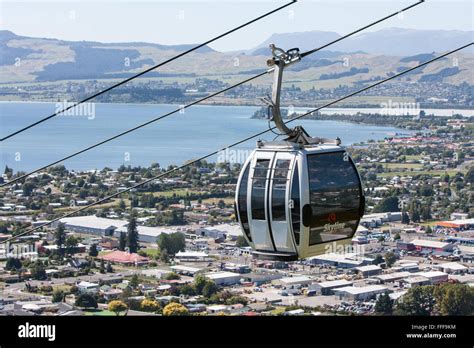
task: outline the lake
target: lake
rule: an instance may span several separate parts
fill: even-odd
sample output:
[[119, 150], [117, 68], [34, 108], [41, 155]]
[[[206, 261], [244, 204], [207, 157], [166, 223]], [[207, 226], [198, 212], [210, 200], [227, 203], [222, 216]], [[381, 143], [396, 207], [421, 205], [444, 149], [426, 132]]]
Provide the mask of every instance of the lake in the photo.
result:
[[[250, 118], [258, 107], [244, 106], [195, 106], [125, 136], [82, 154], [63, 163], [69, 169], [83, 170], [100, 169], [107, 167], [116, 168], [123, 164], [135, 166], [148, 166], [155, 161], [164, 167], [173, 164], [181, 164], [187, 160], [196, 158], [268, 128], [267, 121]], [[87, 106], [75, 114], [58, 116], [1, 143], [1, 156], [0, 165], [1, 171], [7, 165], [15, 170], [30, 171], [111, 136], [165, 113], [175, 109], [177, 105], [125, 104], [106, 104], [99, 103]], [[377, 140], [401, 132], [409, 132], [392, 127], [383, 127], [334, 121], [299, 120], [289, 125], [301, 124], [310, 135], [330, 138], [341, 137], [343, 145], [347, 145], [371, 139]], [[0, 135], [4, 136], [27, 125], [55, 112], [57, 108], [65, 106], [54, 103], [0, 102]], [[243, 160], [254, 146], [257, 138], [238, 146], [237, 151], [228, 153], [226, 158]], [[260, 138], [270, 141], [276, 136], [269, 132]]]

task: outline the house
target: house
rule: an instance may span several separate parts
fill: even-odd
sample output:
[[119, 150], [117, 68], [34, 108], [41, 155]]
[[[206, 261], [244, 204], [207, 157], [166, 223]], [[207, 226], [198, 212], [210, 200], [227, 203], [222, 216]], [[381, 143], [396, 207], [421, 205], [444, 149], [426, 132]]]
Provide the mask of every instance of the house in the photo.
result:
[[128, 253], [130, 252], [116, 250], [106, 254], [98, 257], [100, 259], [114, 263], [118, 263], [128, 265], [143, 265], [149, 263], [149, 258], [141, 256], [136, 253]]
[[96, 294], [99, 290], [99, 284], [85, 281], [82, 281], [76, 284], [77, 287], [79, 292], [84, 293]]

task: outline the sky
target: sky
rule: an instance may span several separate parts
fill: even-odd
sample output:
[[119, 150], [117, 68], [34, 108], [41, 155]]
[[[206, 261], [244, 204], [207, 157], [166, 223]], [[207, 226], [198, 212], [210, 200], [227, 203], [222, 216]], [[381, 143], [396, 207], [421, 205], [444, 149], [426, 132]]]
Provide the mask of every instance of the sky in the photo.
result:
[[[0, 0], [0, 29], [12, 31], [18, 35], [51, 38], [76, 41], [125, 42], [149, 42], [169, 45], [171, 44], [200, 43], [290, 1], [272, 0], [245, 1], [227, 0], [190, 0], [186, 1], [174, 0], [112, 0], [84, 0], [80, 1], [64, 0], [45, 1], [41, 0]], [[249, 49], [258, 45], [274, 33], [296, 32], [317, 30], [332, 31], [344, 34], [418, 1], [364, 0], [301, 0], [277, 13], [213, 43], [209, 46], [219, 51], [228, 51]], [[428, 0], [401, 16], [392, 18], [370, 29], [372, 31], [393, 27], [420, 29], [473, 30], [474, 16], [474, 0]]]

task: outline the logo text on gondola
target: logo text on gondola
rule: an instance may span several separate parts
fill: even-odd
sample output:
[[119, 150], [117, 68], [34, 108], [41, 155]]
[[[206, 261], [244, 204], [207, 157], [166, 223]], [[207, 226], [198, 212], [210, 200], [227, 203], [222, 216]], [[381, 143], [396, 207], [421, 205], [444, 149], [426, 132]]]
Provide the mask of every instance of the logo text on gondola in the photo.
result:
[[345, 223], [340, 223], [337, 222], [333, 223], [329, 223], [324, 225], [324, 232], [329, 233], [340, 232], [344, 229], [345, 225]]
[[18, 338], [46, 338], [50, 341], [55, 341], [55, 325], [37, 325], [27, 322], [23, 325], [19, 325], [18, 330]]

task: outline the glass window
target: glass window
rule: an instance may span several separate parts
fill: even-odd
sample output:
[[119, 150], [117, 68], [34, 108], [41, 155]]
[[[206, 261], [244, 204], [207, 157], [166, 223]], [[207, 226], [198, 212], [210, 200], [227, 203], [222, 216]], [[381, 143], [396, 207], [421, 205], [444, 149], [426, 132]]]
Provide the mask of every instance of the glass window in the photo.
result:
[[265, 211], [265, 192], [267, 177], [270, 161], [269, 159], [258, 159], [254, 171], [252, 183], [252, 192], [251, 201], [252, 215], [252, 219], [259, 220], [266, 220]]
[[298, 167], [295, 161], [295, 170], [293, 175], [293, 179], [291, 189], [291, 198], [292, 202], [291, 217], [293, 231], [295, 239], [297, 245], [299, 245], [300, 239], [300, 193], [299, 176], [299, 172]]
[[310, 245], [351, 237], [355, 233], [360, 217], [359, 208], [361, 204], [361, 188], [359, 178], [356, 169], [349, 156], [344, 152], [338, 152], [334, 153], [308, 155], [310, 203], [312, 210], [312, 217], [310, 225]]
[[240, 183], [238, 197], [238, 208], [240, 219], [241, 224], [248, 239], [252, 241], [250, 233], [249, 225], [248, 220], [247, 195], [247, 191], [249, 173], [250, 165], [248, 165], [245, 169]]
[[272, 217], [273, 221], [286, 221], [286, 191], [287, 179], [290, 162], [290, 160], [282, 160], [278, 159], [275, 166], [272, 185]]

